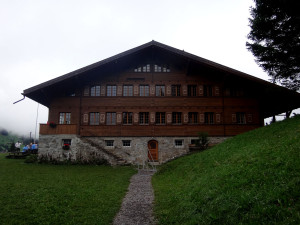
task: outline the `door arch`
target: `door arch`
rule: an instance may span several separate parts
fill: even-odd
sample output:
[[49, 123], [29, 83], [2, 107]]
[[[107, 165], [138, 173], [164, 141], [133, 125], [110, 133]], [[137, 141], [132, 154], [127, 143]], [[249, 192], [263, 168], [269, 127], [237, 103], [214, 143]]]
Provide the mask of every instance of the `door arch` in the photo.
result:
[[148, 160], [151, 161], [158, 161], [158, 142], [155, 140], [150, 140], [148, 143]]

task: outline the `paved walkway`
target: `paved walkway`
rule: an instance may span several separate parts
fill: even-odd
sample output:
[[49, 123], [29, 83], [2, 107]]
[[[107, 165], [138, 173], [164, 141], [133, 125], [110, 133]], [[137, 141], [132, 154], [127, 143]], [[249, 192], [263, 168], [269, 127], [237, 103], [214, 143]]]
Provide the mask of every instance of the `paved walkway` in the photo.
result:
[[153, 211], [153, 207], [154, 195], [152, 186], [151, 182], [151, 178], [154, 173], [155, 172], [143, 171], [140, 170], [137, 174], [133, 175], [130, 181], [129, 189], [123, 201], [121, 208], [119, 212], [116, 216], [114, 220], [114, 225], [151, 225], [155, 224], [154, 220]]

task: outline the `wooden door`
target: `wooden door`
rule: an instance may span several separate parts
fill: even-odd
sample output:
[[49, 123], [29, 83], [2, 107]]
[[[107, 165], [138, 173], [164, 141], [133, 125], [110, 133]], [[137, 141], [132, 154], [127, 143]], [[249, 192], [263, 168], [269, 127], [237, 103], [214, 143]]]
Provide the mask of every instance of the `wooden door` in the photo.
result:
[[148, 142], [148, 157], [149, 161], [158, 161], [158, 142], [154, 140], [152, 140]]

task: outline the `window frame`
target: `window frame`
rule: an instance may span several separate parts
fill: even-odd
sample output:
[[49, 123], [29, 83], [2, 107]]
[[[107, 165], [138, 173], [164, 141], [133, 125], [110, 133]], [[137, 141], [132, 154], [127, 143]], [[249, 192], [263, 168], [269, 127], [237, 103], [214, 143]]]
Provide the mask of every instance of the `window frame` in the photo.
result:
[[188, 124], [198, 124], [199, 122], [199, 113], [197, 112], [188, 112]]
[[196, 97], [197, 95], [197, 85], [189, 85], [187, 86], [188, 92], [188, 96], [191, 97]]
[[155, 115], [155, 124], [158, 125], [165, 125], [166, 123], [166, 113], [164, 112], [156, 112]]
[[59, 124], [71, 124], [71, 112], [60, 112], [59, 115]]
[[106, 88], [106, 96], [110, 97], [114, 97], [117, 96], [117, 86], [115, 85], [107, 85]]
[[131, 112], [123, 112], [122, 115], [122, 119], [123, 125], [132, 125], [133, 123], [133, 113]]
[[99, 85], [94, 85], [96, 86], [91, 86], [90, 89], [90, 96], [93, 97], [97, 97], [101, 95], [101, 86]]
[[90, 112], [89, 115], [89, 125], [95, 126], [93, 125], [99, 125], [100, 123], [100, 113], [98, 112]]
[[129, 97], [133, 96], [133, 85], [123, 85], [123, 96], [128, 97], [129, 95]]
[[214, 112], [205, 112], [204, 115], [204, 124], [214, 124], [215, 123], [214, 120]]
[[122, 146], [125, 147], [131, 147], [131, 140], [122, 140]]
[[143, 97], [147, 97], [150, 96], [150, 90], [149, 85], [140, 85], [139, 88], [139, 96]]
[[106, 112], [106, 125], [115, 125], [117, 124], [116, 119], [116, 112]]
[[149, 125], [149, 112], [139, 112], [139, 124], [142, 125]]
[[[114, 147], [114, 140], [105, 140], [105, 147], [110, 147], [110, 148]], [[111, 146], [110, 144], [111, 142]]]
[[175, 125], [181, 125], [182, 123], [182, 112], [172, 112], [172, 124]]
[[239, 124], [246, 124], [246, 113], [244, 112], [237, 112], [236, 115], [236, 123]]
[[156, 85], [155, 88], [155, 96], [160, 97], [164, 97], [165, 95], [165, 85]]
[[181, 85], [171, 85], [171, 96], [176, 97], [181, 96]]

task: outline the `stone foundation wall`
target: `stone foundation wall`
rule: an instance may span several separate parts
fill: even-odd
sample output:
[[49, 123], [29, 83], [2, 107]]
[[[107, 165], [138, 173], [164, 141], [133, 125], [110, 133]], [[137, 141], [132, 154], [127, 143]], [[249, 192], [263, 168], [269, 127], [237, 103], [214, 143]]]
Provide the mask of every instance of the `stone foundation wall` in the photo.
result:
[[[39, 160], [57, 161], [61, 162], [66, 161], [76, 162], [77, 161], [89, 163], [96, 163], [105, 160], [111, 165], [122, 164], [137, 164], [142, 165], [143, 163], [148, 161], [148, 142], [155, 139], [158, 143], [158, 162], [162, 163], [186, 154], [189, 152], [189, 145], [192, 139], [197, 139], [194, 137], [157, 137], [153, 138], [149, 137], [80, 137], [76, 135], [40, 135], [39, 142]], [[210, 144], [216, 144], [224, 141], [227, 137], [209, 137]], [[70, 150], [64, 150], [63, 148], [64, 140], [71, 140]], [[130, 140], [130, 146], [123, 146], [123, 140]], [[182, 146], [175, 146], [175, 140], [182, 140]], [[106, 146], [106, 141], [113, 141], [113, 146]]]

